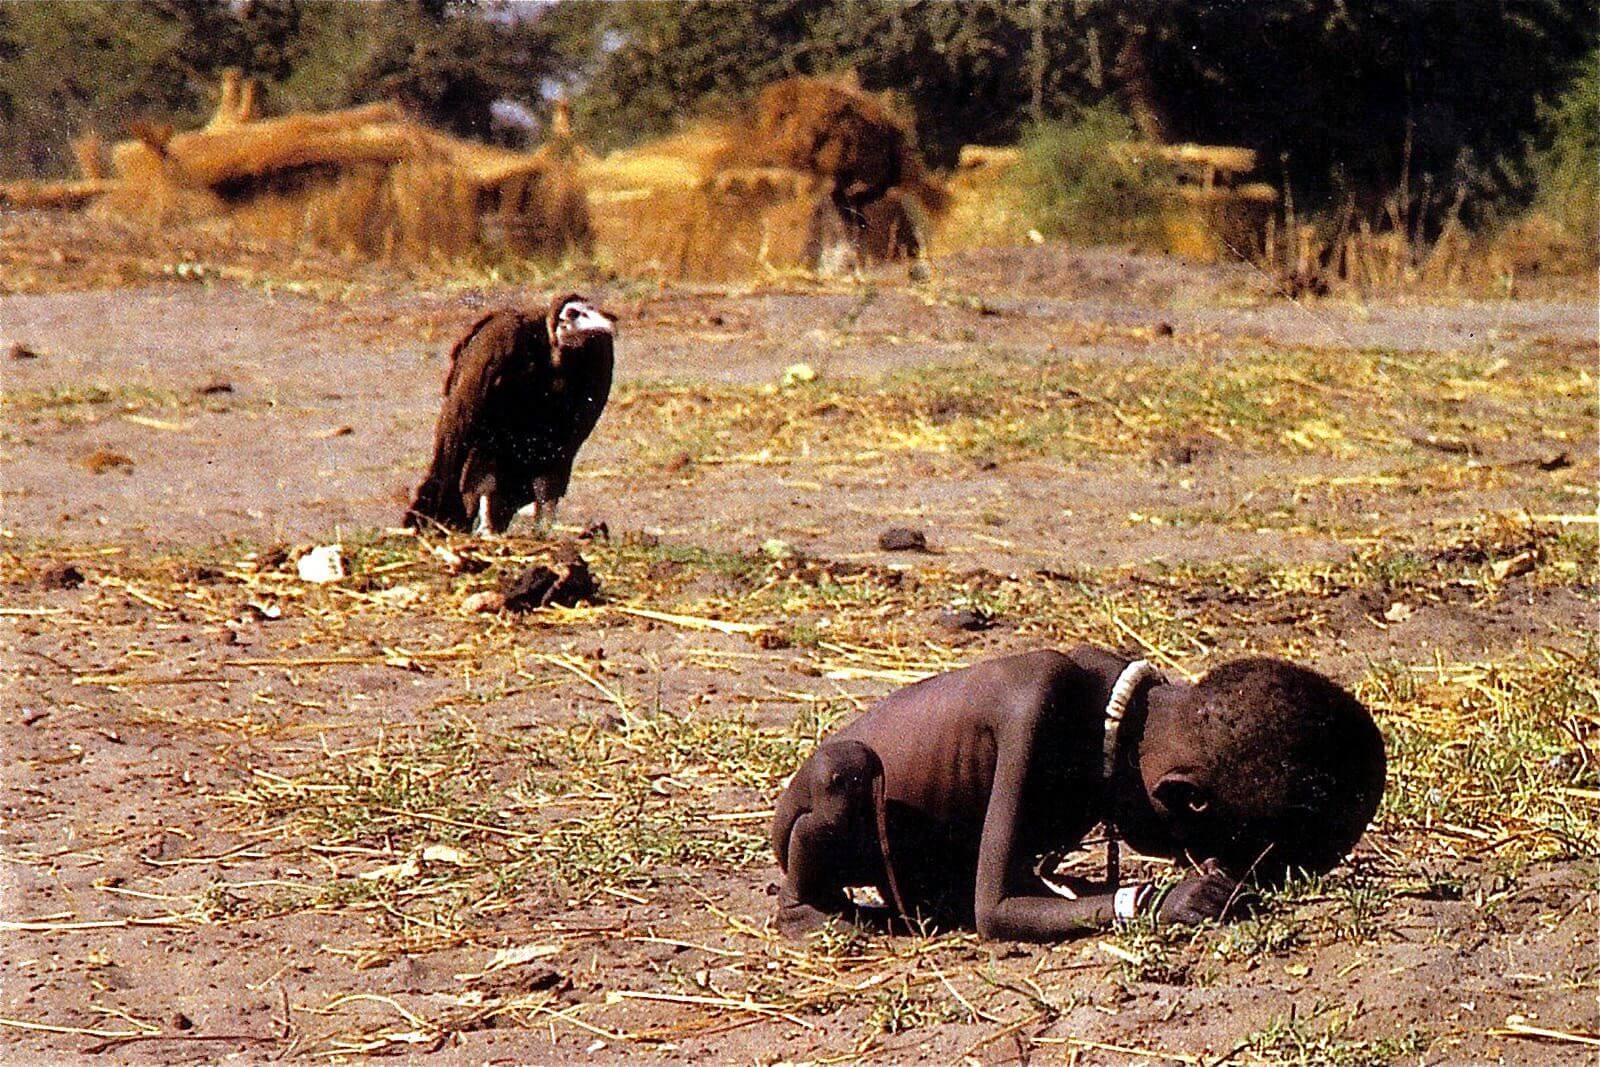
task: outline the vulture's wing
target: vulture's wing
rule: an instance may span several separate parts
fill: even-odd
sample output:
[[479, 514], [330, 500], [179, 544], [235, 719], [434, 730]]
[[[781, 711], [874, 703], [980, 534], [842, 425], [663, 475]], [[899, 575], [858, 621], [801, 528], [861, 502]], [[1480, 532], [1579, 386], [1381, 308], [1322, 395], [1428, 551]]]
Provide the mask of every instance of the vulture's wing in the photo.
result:
[[436, 429], [433, 461], [411, 511], [449, 525], [464, 526], [470, 522], [461, 495], [461, 477], [473, 449], [489, 442], [495, 434], [498, 412], [492, 396], [506, 377], [543, 362], [535, 352], [521, 350], [545, 340], [544, 323], [512, 310], [501, 310], [482, 317], [452, 349], [443, 400]]
[[484, 315], [474, 322], [465, 334], [457, 340], [448, 355], [449, 363], [441, 395], [449, 396], [457, 380], [458, 363], [463, 352], [484, 328], [488, 324], [498, 316], [507, 313], [503, 311], [494, 311]]

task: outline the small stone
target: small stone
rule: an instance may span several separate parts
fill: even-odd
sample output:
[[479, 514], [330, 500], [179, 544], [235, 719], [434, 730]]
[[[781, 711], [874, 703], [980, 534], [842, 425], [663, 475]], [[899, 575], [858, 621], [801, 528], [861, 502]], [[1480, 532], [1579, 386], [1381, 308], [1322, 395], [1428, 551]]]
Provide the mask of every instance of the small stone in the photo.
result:
[[181, 1012], [177, 1012], [171, 1017], [170, 1024], [175, 1030], [184, 1031], [192, 1029], [194, 1025], [192, 1020], [185, 1014]]
[[461, 609], [464, 613], [473, 614], [486, 614], [500, 612], [506, 605], [506, 598], [502, 593], [492, 590], [486, 590], [471, 594], [462, 602]]
[[789, 366], [785, 369], [780, 380], [781, 387], [788, 388], [801, 384], [814, 382], [818, 376], [817, 372], [811, 365], [804, 363], [797, 363]]
[[878, 539], [879, 548], [884, 551], [903, 551], [928, 552], [928, 544], [926, 536], [922, 531], [907, 527], [890, 527], [881, 532]]
[[942, 628], [954, 631], [976, 632], [988, 629], [993, 623], [993, 617], [980, 609], [970, 608], [952, 608], [939, 612], [935, 618], [936, 624]]
[[314, 547], [296, 561], [297, 574], [302, 581], [313, 584], [326, 584], [341, 580], [347, 576], [342, 557], [342, 545], [332, 544]]
[[1170, 337], [1174, 335], [1175, 329], [1171, 322], [1161, 321], [1155, 328], [1155, 335], [1161, 337]]
[[226, 380], [217, 379], [208, 382], [196, 388], [195, 392], [202, 396], [208, 396], [234, 393], [234, 386]]
[[1391, 604], [1384, 614], [1384, 618], [1391, 623], [1401, 623], [1411, 618], [1415, 610], [1409, 605], [1398, 601]]
[[582, 540], [604, 540], [610, 542], [610, 533], [608, 525], [605, 521], [597, 521], [589, 524], [579, 533], [578, 538]]
[[13, 360], [30, 360], [39, 358], [39, 353], [21, 342], [15, 342], [8, 348], [8, 357]]

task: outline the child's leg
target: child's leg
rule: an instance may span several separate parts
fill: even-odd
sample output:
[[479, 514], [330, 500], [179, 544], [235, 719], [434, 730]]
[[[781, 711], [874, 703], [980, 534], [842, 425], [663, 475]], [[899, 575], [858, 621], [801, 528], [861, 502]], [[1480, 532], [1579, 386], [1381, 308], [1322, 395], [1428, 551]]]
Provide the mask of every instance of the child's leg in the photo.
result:
[[845, 886], [872, 885], [882, 888], [887, 873], [878, 831], [878, 806], [881, 802], [883, 768], [876, 754], [860, 741], [845, 740], [825, 742], [799, 770], [778, 806], [774, 827], [774, 846], [786, 876], [779, 898], [779, 927], [791, 935], [819, 926], [830, 916], [848, 908]]

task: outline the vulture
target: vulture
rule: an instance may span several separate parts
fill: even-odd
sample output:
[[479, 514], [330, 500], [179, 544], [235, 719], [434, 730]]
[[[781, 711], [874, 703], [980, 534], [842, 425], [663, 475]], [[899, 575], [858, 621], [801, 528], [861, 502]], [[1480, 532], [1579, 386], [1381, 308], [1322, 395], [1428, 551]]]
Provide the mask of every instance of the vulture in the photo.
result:
[[515, 309], [496, 310], [479, 319], [452, 348], [435, 435], [432, 462], [403, 520], [408, 527], [436, 526], [490, 535], [504, 532], [517, 512], [532, 503], [537, 524], [544, 527], [553, 521], [557, 502], [566, 492], [576, 454], [595, 426], [608, 399], [613, 374], [614, 319], [577, 294], [553, 298], [547, 314], [539, 318]]

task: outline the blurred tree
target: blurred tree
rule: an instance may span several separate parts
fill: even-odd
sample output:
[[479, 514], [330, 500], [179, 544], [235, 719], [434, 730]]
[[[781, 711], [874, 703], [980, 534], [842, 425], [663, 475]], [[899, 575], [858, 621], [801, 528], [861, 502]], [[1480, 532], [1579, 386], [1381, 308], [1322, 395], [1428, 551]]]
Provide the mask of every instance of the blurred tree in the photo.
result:
[[1539, 130], [1533, 141], [1531, 168], [1539, 206], [1584, 240], [1592, 242], [1600, 231], [1600, 124], [1600, 52], [1592, 52], [1577, 64], [1575, 76], [1559, 99], [1542, 110]]
[[1098, 29], [1116, 50], [1112, 76], [1145, 136], [1244, 145], [1259, 149], [1274, 169], [1282, 168], [1304, 203], [1348, 198], [1371, 213], [1385, 196], [1402, 189], [1414, 197], [1423, 186], [1466, 184], [1483, 199], [1523, 195], [1525, 186], [1504, 162], [1517, 154], [1543, 100], [1558, 89], [1570, 64], [1595, 46], [1598, 13], [1590, 0], [1275, 0], [1271, 3], [1200, 3], [1193, 0], [1129, 0], [1076, 6], [1068, 11], [1069, 22]]
[[448, 0], [384, 0], [382, 25], [363, 62], [350, 73], [345, 89], [350, 103], [391, 98], [426, 122], [462, 136], [486, 137], [490, 128], [492, 103], [496, 95], [495, 68], [501, 60], [497, 27], [473, 14], [470, 2], [453, 4]]
[[[1075, 100], [1099, 97], [1084, 75], [1092, 64], [1083, 35], [1065, 32], [1061, 4], [1029, 0], [967, 0], [961, 3], [908, 0], [763, 0], [734, 4], [702, 0], [667, 5], [643, 0], [610, 4], [579, 0], [556, 9], [569, 27], [586, 25], [595, 45], [583, 77], [575, 114], [581, 133], [607, 146], [662, 132], [688, 113], [725, 110], [774, 79], [799, 74], [857, 73], [866, 89], [893, 89], [915, 114], [923, 148], [936, 163], [951, 164], [962, 143], [1013, 141], [1028, 118], [1036, 95], [1044, 114], [1057, 114]], [[1045, 50], [1042, 56], [1029, 55], [1035, 43]]]
[[90, 125], [112, 134], [120, 133], [125, 122], [142, 115], [197, 117], [205, 112], [185, 26], [162, 5], [87, 0], [69, 4], [7, 4], [6, 9], [13, 48], [0, 58], [0, 88], [12, 98], [13, 118], [0, 129], [0, 159], [7, 174], [65, 173], [71, 170], [70, 137]]

